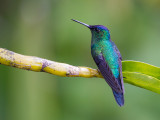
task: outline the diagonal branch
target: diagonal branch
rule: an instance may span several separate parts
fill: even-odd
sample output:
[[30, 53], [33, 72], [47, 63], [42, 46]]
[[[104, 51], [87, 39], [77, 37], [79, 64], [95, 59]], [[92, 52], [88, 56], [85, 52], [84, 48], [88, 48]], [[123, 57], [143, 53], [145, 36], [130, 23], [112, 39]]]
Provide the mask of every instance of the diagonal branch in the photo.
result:
[[[1, 64], [18, 68], [33, 71], [40, 72], [44, 72], [49, 73], [55, 75], [66, 77], [83, 77], [90, 78], [94, 77], [103, 78], [101, 74], [97, 69], [93, 69], [88, 67], [84, 67], [74, 66], [68, 64], [55, 62], [56, 61], [52, 61], [45, 59], [41, 58], [32, 56], [27, 56], [19, 54], [16, 53], [2, 48], [0, 48], [0, 64]], [[152, 91], [158, 93], [160, 93], [160, 68], [146, 63], [135, 61], [124, 61], [122, 62], [122, 66], [123, 70], [122, 71], [124, 79], [124, 82]]]
[[41, 58], [32, 56], [27, 56], [19, 54], [16, 53], [2, 48], [0, 48], [0, 62], [1, 64], [14, 67], [27, 70], [39, 72], [43, 72], [52, 73], [50, 74], [66, 77], [89, 77], [87, 78], [96, 77], [102, 77], [99, 71], [98, 70], [87, 67], [81, 67], [69, 65], [70, 64], [60, 63], [56, 62]]

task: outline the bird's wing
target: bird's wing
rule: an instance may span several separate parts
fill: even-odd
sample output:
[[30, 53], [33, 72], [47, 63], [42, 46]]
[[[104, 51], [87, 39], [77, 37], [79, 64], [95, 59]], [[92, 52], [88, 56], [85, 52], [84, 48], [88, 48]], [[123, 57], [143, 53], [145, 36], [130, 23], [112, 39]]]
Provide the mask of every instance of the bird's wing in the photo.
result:
[[121, 85], [123, 87], [121, 87], [124, 93], [124, 86], [123, 81], [122, 68], [122, 61], [121, 63], [122, 59], [121, 55], [119, 51], [115, 46], [115, 49], [117, 52], [119, 59], [118, 58], [119, 68], [120, 75]]
[[103, 76], [106, 81], [112, 89], [119, 93], [122, 93], [123, 92], [120, 85], [119, 86], [118, 79], [117, 81], [113, 74], [109, 66], [105, 60], [103, 55], [101, 54], [99, 55], [94, 56], [94, 60]]
[[121, 87], [124, 93], [124, 88], [123, 79], [122, 70], [122, 66], [121, 59], [119, 59], [119, 68], [120, 74], [121, 86], [123, 87]]

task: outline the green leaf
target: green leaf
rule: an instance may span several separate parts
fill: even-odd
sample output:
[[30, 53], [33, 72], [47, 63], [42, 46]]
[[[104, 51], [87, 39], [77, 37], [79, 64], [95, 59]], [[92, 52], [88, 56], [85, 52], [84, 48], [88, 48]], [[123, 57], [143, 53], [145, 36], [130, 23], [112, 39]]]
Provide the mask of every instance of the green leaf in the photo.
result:
[[149, 64], [137, 61], [123, 61], [122, 64], [123, 68], [123, 72], [124, 82], [129, 83], [142, 88], [147, 89], [149, 90], [160, 94], [160, 68]]

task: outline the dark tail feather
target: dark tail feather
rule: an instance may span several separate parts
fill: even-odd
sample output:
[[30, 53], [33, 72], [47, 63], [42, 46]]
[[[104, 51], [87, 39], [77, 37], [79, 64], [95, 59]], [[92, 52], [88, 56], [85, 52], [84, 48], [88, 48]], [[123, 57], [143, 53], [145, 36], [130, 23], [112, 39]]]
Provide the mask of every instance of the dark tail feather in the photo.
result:
[[123, 93], [118, 93], [113, 90], [113, 92], [115, 99], [117, 103], [120, 107], [124, 105], [124, 97]]

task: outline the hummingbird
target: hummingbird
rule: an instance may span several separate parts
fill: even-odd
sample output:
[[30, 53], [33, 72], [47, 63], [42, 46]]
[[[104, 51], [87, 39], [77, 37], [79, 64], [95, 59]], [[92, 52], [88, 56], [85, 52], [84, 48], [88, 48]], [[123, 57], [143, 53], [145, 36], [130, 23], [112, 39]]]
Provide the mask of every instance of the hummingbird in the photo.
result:
[[89, 28], [92, 34], [91, 47], [91, 53], [94, 60], [98, 68], [105, 80], [111, 88], [114, 95], [114, 97], [116, 101], [119, 106], [123, 106], [124, 104], [124, 88], [122, 70], [122, 62], [121, 64], [122, 59], [121, 55], [117, 47], [113, 41], [111, 41], [110, 33], [107, 27], [106, 27], [102, 25], [89, 25], [85, 23], [83, 23], [77, 20], [72, 19], [72, 20], [85, 26]]

